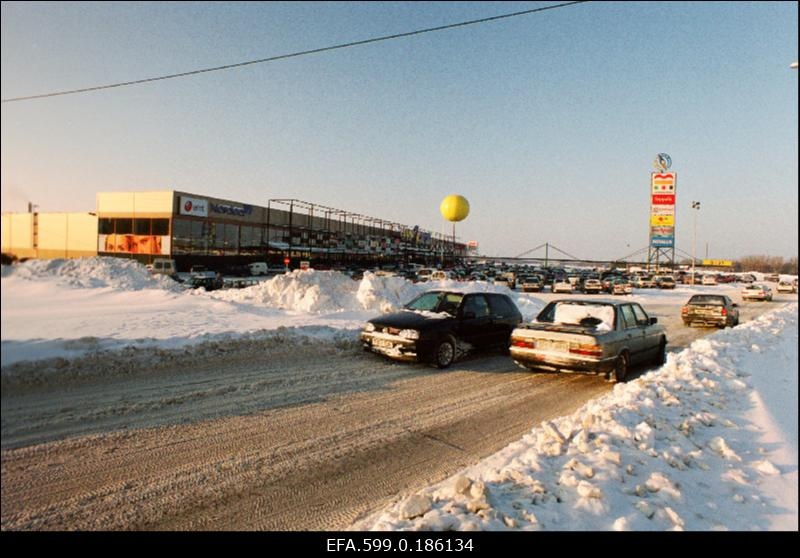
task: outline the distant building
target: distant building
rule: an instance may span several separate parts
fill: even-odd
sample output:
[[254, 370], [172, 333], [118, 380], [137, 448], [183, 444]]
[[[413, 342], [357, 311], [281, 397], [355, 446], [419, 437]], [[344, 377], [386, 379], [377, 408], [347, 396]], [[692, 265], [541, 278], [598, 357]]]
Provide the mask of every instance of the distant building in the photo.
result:
[[464, 258], [467, 246], [442, 234], [330, 207], [293, 199], [273, 199], [265, 207], [178, 191], [98, 193], [96, 211], [92, 213], [3, 213], [2, 218], [2, 252], [21, 258], [68, 258], [98, 255], [132, 258], [148, 264], [156, 257], [172, 257], [182, 271], [197, 263], [216, 266], [241, 265], [255, 261], [264, 261], [282, 265], [287, 258], [295, 268], [302, 259], [317, 267], [344, 265], [384, 265], [413, 262], [430, 263]]

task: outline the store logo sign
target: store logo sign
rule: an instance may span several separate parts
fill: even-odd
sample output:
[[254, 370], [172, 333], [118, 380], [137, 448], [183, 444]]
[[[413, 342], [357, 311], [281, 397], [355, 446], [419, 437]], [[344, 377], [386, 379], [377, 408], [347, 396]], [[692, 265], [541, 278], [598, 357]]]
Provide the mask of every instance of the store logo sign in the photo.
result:
[[179, 214], [184, 215], [188, 215], [204, 217], [208, 217], [208, 205], [207, 200], [182, 196], [179, 199]]
[[227, 204], [216, 204], [212, 203], [210, 206], [212, 211], [216, 213], [232, 215], [239, 216], [243, 217], [252, 214], [253, 210], [252, 206], [246, 205], [242, 207], [235, 206]]

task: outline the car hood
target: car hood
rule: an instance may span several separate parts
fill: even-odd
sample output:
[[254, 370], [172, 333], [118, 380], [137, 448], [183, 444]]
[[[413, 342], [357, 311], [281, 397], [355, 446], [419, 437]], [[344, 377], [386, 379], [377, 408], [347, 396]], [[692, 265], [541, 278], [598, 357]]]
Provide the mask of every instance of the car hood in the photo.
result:
[[369, 321], [376, 326], [391, 327], [401, 329], [421, 329], [445, 323], [455, 318], [445, 313], [419, 312], [405, 310], [399, 312], [383, 315]]

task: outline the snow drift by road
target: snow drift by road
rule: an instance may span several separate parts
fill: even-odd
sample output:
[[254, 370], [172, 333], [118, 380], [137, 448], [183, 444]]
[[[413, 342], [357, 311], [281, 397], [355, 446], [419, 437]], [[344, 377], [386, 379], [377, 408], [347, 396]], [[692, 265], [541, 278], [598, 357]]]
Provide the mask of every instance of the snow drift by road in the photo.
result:
[[364, 322], [380, 313], [396, 310], [420, 293], [435, 288], [458, 288], [464, 291], [504, 292], [514, 299], [526, 320], [532, 319], [544, 305], [541, 300], [484, 282], [462, 283], [447, 281], [415, 284], [398, 277], [380, 276], [367, 272], [362, 280], [355, 281], [341, 273], [329, 271], [296, 271], [275, 277], [248, 288], [206, 292], [202, 289], [188, 290], [167, 277], [151, 275], [139, 262], [117, 258], [94, 257], [69, 260], [32, 260], [13, 266], [2, 266], [2, 362], [4, 378], [11, 373], [6, 367], [26, 361], [54, 360], [54, 367], [63, 367], [65, 360], [102, 356], [128, 358], [123, 351], [135, 349], [149, 351], [148, 363], [162, 350], [183, 350], [189, 346], [213, 343], [227, 344], [238, 338], [269, 340], [279, 328], [282, 336], [295, 335], [340, 343], [343, 332], [348, 332], [354, 342]]

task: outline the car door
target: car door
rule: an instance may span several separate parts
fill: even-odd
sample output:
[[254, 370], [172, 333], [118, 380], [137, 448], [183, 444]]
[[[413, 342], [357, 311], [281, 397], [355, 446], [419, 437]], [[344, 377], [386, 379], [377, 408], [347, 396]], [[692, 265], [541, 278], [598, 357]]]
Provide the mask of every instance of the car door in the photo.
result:
[[483, 294], [477, 293], [472, 293], [464, 296], [461, 307], [459, 311], [457, 329], [457, 336], [463, 340], [478, 348], [484, 347], [491, 343], [492, 332], [491, 313], [488, 302]]
[[619, 313], [620, 323], [623, 328], [622, 333], [629, 350], [631, 363], [639, 362], [646, 357], [642, 353], [645, 349], [645, 336], [646, 332], [644, 327], [640, 325], [637, 321], [636, 315], [631, 304], [624, 304], [619, 307]]
[[512, 301], [506, 296], [499, 294], [487, 294], [491, 309], [491, 345], [509, 347], [511, 333], [521, 321], [521, 314]]
[[638, 328], [642, 331], [642, 336], [640, 350], [640, 356], [642, 360], [649, 360], [654, 357], [659, 349], [661, 341], [661, 333], [658, 327], [651, 326], [650, 322], [650, 318], [644, 309], [638, 304], [632, 302], [631, 307], [634, 313]]

